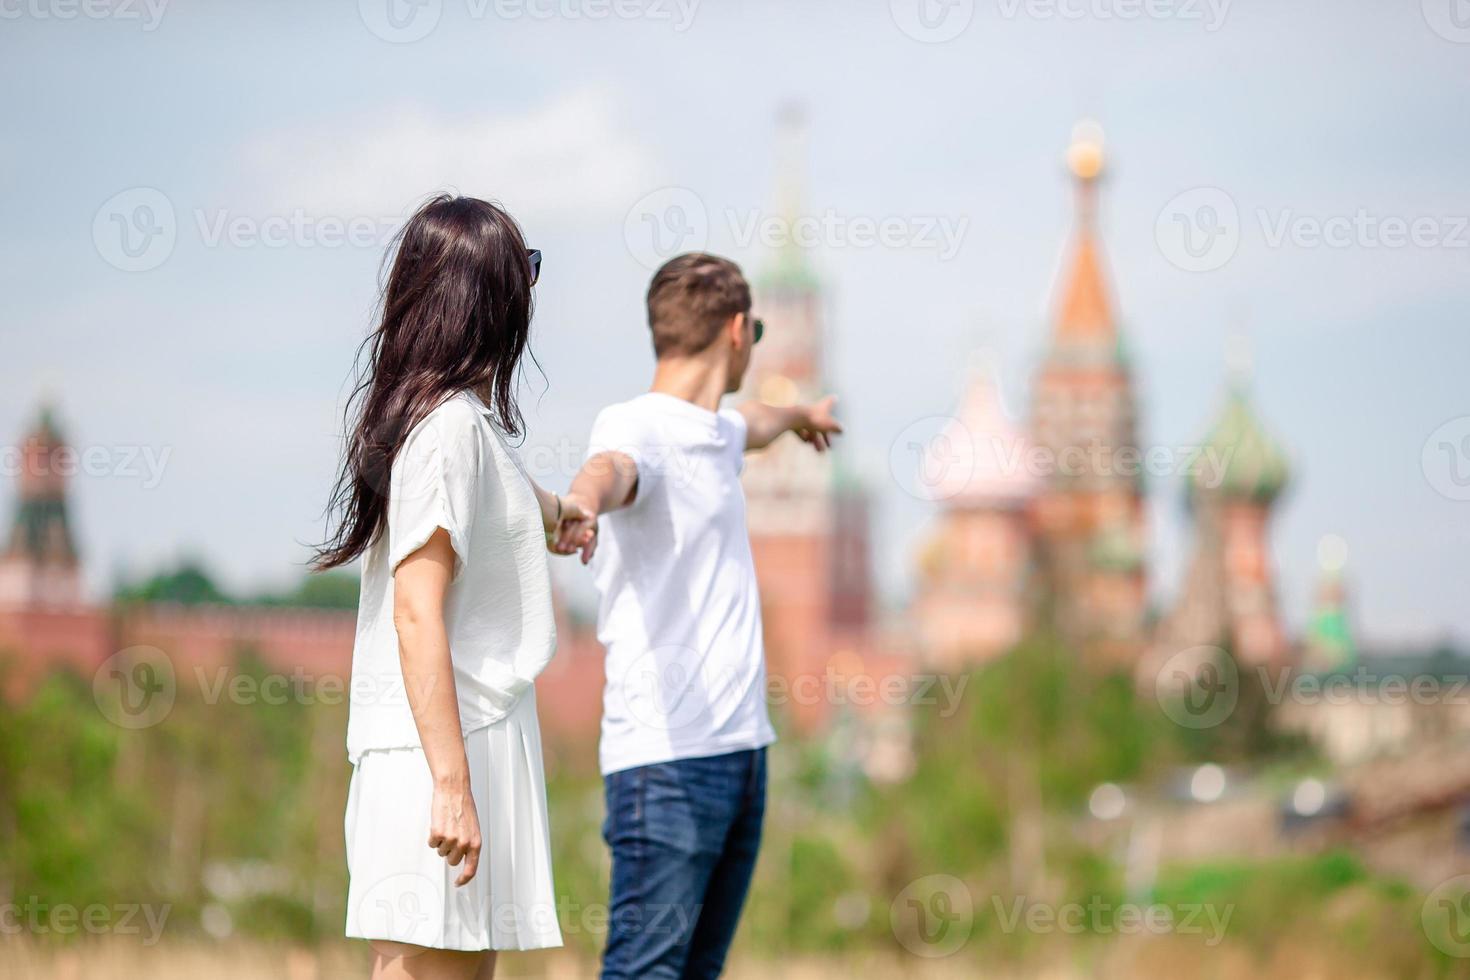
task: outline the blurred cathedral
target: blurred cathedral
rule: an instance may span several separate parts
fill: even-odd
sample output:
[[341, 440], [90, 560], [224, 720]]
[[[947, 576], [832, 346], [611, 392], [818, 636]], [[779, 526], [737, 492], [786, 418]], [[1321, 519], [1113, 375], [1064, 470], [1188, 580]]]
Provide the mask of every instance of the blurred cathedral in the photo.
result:
[[1004, 412], [993, 370], [973, 370], [950, 426], [928, 445], [921, 479], [941, 508], [934, 531], [921, 550], [915, 616], [924, 654], [931, 663], [956, 668], [1001, 654], [1041, 621], [1091, 660], [1148, 670], [1158, 659], [1197, 645], [1230, 650], [1245, 661], [1280, 663], [1289, 649], [1278, 611], [1268, 535], [1272, 506], [1288, 480], [1286, 457], [1255, 416], [1243, 370], [1232, 379], [1221, 414], [1190, 461], [1188, 496], [1194, 556], [1173, 608], [1155, 621], [1148, 608], [1143, 469], [1130, 358], [1106, 272], [1098, 220], [1098, 191], [1105, 172], [1102, 133], [1093, 123], [1079, 125], [1065, 157], [1075, 192], [1075, 229], [1056, 282], [1047, 352], [1034, 377], [1029, 424], [1017, 425]]

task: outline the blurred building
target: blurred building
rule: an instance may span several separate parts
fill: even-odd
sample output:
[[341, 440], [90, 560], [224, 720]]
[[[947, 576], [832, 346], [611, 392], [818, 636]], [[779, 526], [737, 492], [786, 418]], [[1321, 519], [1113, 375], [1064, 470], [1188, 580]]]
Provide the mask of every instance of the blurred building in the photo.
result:
[[1207, 646], [1230, 650], [1241, 665], [1284, 666], [1291, 651], [1277, 607], [1275, 579], [1268, 532], [1273, 505], [1288, 482], [1289, 470], [1285, 454], [1262, 427], [1250, 402], [1243, 376], [1230, 385], [1222, 411], [1190, 463], [1188, 502], [1194, 532], [1193, 557], [1174, 608], [1162, 622], [1156, 636], [1156, 655], [1163, 659], [1190, 647]]
[[1147, 641], [1143, 483], [1131, 365], [1106, 276], [1097, 219], [1098, 187], [1104, 168], [1101, 132], [1083, 123], [1066, 155], [1076, 198], [1075, 230], [1059, 275], [1047, 351], [1034, 379], [1030, 425], [1022, 430], [1002, 410], [995, 377], [971, 373], [959, 408], [948, 428], [929, 444], [922, 466], [941, 480], [920, 479], [941, 508], [933, 531], [921, 549], [915, 619], [928, 661], [951, 668], [985, 660], [1010, 648], [1038, 616], [1090, 659], [1105, 663], [1135, 664]]
[[[743, 478], [751, 540], [760, 585], [769, 671], [783, 682], [813, 690], [830, 686], [836, 677], [872, 670], [879, 663], [908, 657], [876, 639], [869, 493], [857, 475], [843, 465], [841, 454], [822, 454], [790, 437], [748, 457]], [[786, 234], [771, 263], [754, 277], [754, 309], [767, 325], [763, 341], [755, 350], [742, 394], [777, 406], [816, 401], [831, 391], [825, 367], [832, 343], [826, 328], [824, 294], [796, 230], [803, 215], [803, 175], [806, 157], [804, 121], [800, 109], [787, 106], [778, 119], [775, 214]], [[835, 705], [826, 697], [792, 699], [791, 716], [802, 726], [826, 722]]]
[[78, 608], [83, 598], [81, 567], [66, 509], [66, 477], [74, 457], [59, 433], [52, 407], [43, 405], [35, 425], [20, 443], [16, 510], [0, 561], [0, 607], [63, 610]]
[[1039, 558], [1052, 620], [1061, 634], [1093, 657], [1129, 663], [1142, 651], [1146, 605], [1143, 496], [1131, 365], [1107, 281], [1097, 221], [1098, 187], [1105, 169], [1101, 133], [1093, 124], [1080, 124], [1066, 158], [1076, 186], [1076, 225], [1069, 255], [1059, 275], [1050, 346], [1034, 380], [1031, 428], [1034, 440], [1047, 450], [1050, 471], [1034, 506]]
[[943, 505], [933, 530], [922, 545], [917, 570], [918, 582], [913, 612], [921, 647], [931, 665], [956, 671], [1009, 650], [1018, 643], [1035, 614], [1034, 589], [1035, 583], [1033, 507], [1043, 482], [1025, 466], [1007, 464], [1027, 457], [1032, 448], [1029, 437], [1006, 416], [993, 366], [981, 359], [972, 367], [958, 412], [925, 448], [919, 485]]
[[1102, 134], [1094, 124], [1079, 124], [1066, 157], [1075, 192], [1075, 229], [1058, 275], [1048, 345], [1034, 379], [1030, 424], [1022, 429], [1003, 411], [994, 372], [971, 373], [955, 416], [927, 448], [920, 481], [939, 505], [934, 525], [919, 552], [918, 588], [913, 613], [926, 661], [949, 668], [983, 661], [1012, 647], [1025, 631], [1043, 621], [1094, 663], [1128, 665], [1145, 674], [1179, 651], [1194, 647], [1229, 649], [1245, 664], [1283, 664], [1291, 651], [1279, 613], [1269, 538], [1272, 507], [1290, 478], [1286, 456], [1260, 420], [1251, 402], [1243, 368], [1236, 370], [1219, 415], [1187, 463], [1193, 554], [1173, 607], [1157, 621], [1148, 613], [1143, 447], [1139, 442], [1131, 364], [1107, 277], [1097, 213], [1099, 185], [1104, 173]]

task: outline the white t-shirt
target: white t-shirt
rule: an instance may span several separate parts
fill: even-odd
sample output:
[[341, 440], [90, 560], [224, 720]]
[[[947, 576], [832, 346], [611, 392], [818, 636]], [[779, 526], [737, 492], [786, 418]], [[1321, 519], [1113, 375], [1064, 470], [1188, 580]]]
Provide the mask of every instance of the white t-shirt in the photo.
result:
[[436, 408], [410, 432], [393, 465], [389, 482], [386, 530], [375, 539], [364, 556], [358, 622], [353, 655], [347, 747], [354, 765], [363, 752], [376, 749], [419, 747], [420, 741], [406, 696], [393, 617], [394, 569], [442, 527], [447, 531], [456, 556], [454, 576], [446, 594], [444, 612], [463, 732], [467, 733], [503, 719], [527, 691], [554, 653], [556, 637], [550, 579], [540, 507], [518, 456], [506, 444], [488, 408], [474, 393], [460, 392]]
[[761, 612], [740, 480], [746, 437], [746, 422], [737, 411], [710, 412], [681, 398], [650, 392], [602, 411], [593, 426], [588, 456], [611, 450], [632, 457], [640, 473], [634, 504], [600, 518], [600, 539], [592, 566], [599, 595], [598, 635], [607, 652], [600, 758], [601, 772], [762, 747], [776, 740], [767, 713]]

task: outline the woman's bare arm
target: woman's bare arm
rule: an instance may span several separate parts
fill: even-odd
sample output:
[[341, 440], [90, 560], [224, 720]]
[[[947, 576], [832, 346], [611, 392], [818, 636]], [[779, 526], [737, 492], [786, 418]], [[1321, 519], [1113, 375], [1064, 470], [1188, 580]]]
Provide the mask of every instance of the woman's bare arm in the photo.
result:
[[462, 734], [452, 662], [444, 616], [444, 601], [455, 568], [455, 556], [447, 531], [439, 527], [426, 544], [403, 560], [395, 570], [393, 619], [399, 641], [400, 660], [407, 696], [434, 784], [428, 842], [452, 866], [465, 865], [456, 885], [466, 885], [477, 873], [482, 841]]

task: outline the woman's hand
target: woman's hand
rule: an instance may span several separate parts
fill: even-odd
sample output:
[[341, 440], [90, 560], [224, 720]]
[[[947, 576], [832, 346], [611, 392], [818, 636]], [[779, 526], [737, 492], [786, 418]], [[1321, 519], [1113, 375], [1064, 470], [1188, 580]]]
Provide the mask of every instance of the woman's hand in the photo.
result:
[[581, 499], [571, 494], [560, 496], [545, 490], [533, 482], [542, 516], [547, 548], [552, 554], [571, 555], [582, 549], [584, 564], [589, 561], [594, 550], [597, 530], [596, 517]]
[[598, 530], [598, 514], [593, 504], [575, 493], [569, 493], [561, 498], [563, 505], [562, 519], [554, 540], [549, 546], [556, 554], [571, 555], [581, 550], [583, 565], [589, 563], [596, 549]]
[[482, 846], [482, 841], [478, 816], [467, 778], [461, 782], [444, 785], [436, 783], [432, 797], [428, 845], [445, 858], [451, 867], [457, 867], [463, 862], [465, 867], [456, 882], [456, 886], [463, 886], [473, 879], [477, 872]]

